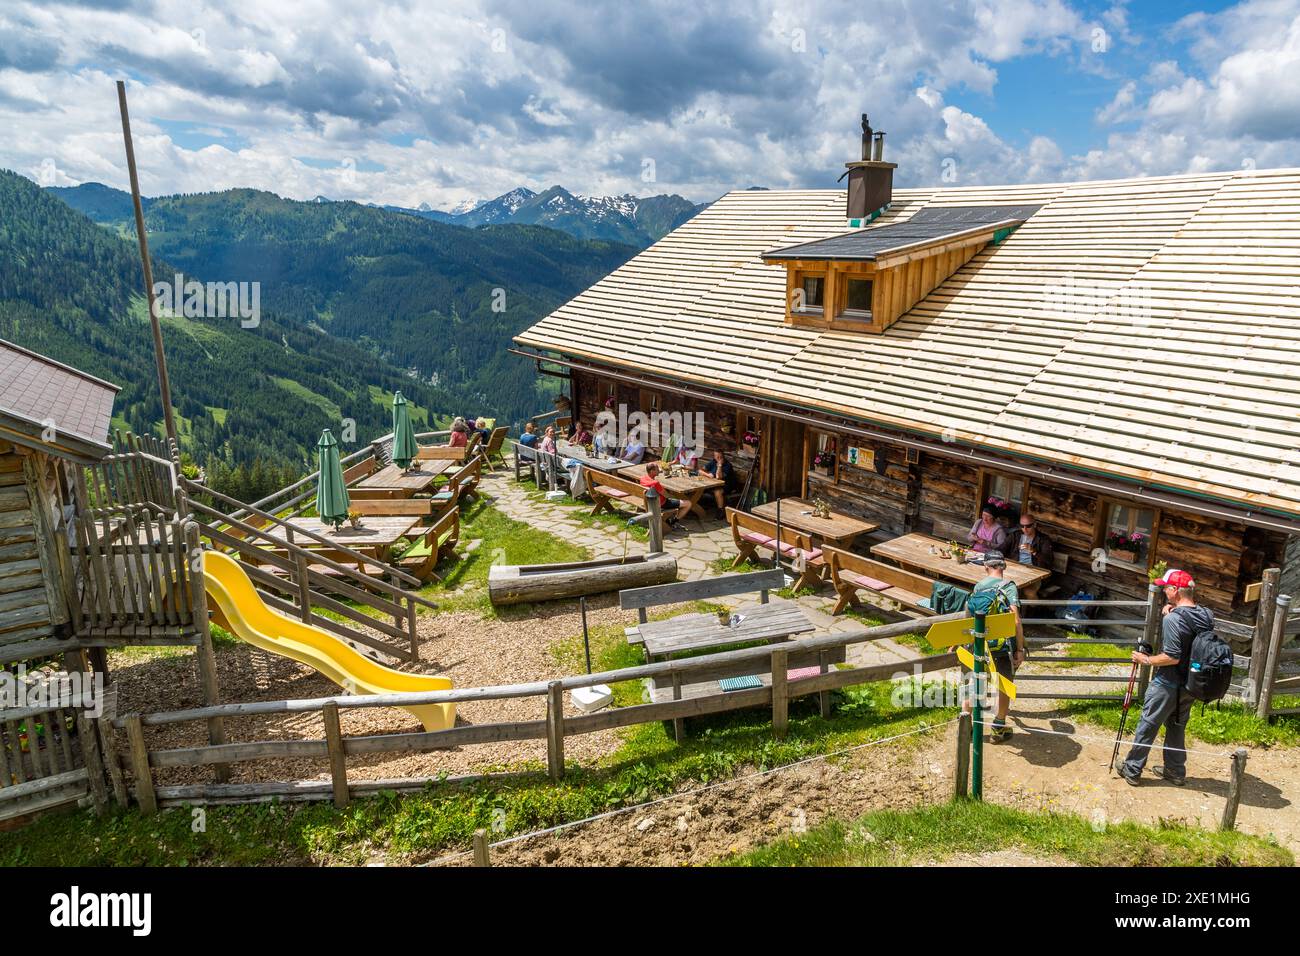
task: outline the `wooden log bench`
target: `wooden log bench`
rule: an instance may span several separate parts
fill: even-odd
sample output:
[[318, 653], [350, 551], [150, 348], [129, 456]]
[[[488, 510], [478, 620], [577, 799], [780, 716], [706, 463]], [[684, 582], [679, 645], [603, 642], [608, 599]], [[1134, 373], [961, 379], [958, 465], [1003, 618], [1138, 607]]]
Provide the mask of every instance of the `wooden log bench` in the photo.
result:
[[863, 591], [884, 597], [908, 610], [927, 616], [934, 615], [933, 611], [921, 602], [929, 600], [934, 582], [929, 578], [838, 548], [824, 546], [822, 550], [838, 600], [832, 613], [839, 614], [849, 607], [862, 607], [857, 593]]
[[[826, 569], [822, 548], [814, 545], [811, 535], [782, 524], [780, 531], [780, 551], [782, 556], [793, 560], [799, 575], [793, 587], [796, 591], [804, 588], [817, 589], [823, 581]], [[733, 568], [748, 560], [756, 558], [759, 550], [773, 551], [777, 549], [777, 527], [775, 523], [764, 518], [728, 507], [726, 513], [737, 552]]]
[[584, 477], [588, 492], [595, 504], [591, 512], [592, 516], [607, 511], [615, 513], [614, 504], [625, 505], [637, 511], [645, 511], [647, 507], [645, 493], [647, 489], [639, 483], [619, 475], [590, 468], [584, 468], [585, 473]]

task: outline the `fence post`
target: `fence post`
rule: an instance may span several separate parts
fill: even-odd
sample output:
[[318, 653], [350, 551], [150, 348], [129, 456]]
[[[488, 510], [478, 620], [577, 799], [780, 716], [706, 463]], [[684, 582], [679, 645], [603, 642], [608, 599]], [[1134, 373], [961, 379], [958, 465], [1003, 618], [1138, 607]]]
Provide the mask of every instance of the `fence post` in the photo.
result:
[[[1148, 605], [1146, 609], [1142, 641], [1150, 650], [1151, 654], [1158, 653], [1163, 601], [1162, 589], [1153, 583], [1148, 585]], [[1138, 700], [1143, 700], [1151, 675], [1151, 667], [1144, 665], [1139, 669]]]
[[473, 858], [475, 867], [491, 867], [489, 846], [486, 829], [476, 829], [473, 835]]
[[105, 715], [95, 719], [94, 725], [98, 733], [98, 741], [102, 757], [107, 769], [114, 800], [118, 806], [126, 807], [130, 802], [119, 757], [115, 730], [111, 719]]
[[[201, 561], [202, 551], [197, 523], [191, 521], [186, 524], [184, 530], [192, 606], [193, 623], [198, 635], [197, 655], [204, 706], [212, 706], [220, 703], [220, 686], [213, 644]], [[209, 744], [218, 745], [226, 742], [223, 717], [213, 717], [207, 721]], [[230, 777], [229, 764], [217, 764], [212, 767], [216, 783], [227, 783]]]
[[1276, 600], [1276, 604], [1268, 646], [1268, 651], [1257, 694], [1257, 716], [1262, 719], [1268, 719], [1271, 709], [1274, 683], [1278, 669], [1281, 646], [1284, 640], [1287, 620], [1292, 599], [1290, 595], [1279, 595]]
[[133, 773], [136, 783], [136, 796], [142, 812], [146, 814], [151, 814], [157, 812], [157, 803], [147, 747], [140, 715], [136, 714], [126, 717], [126, 729], [130, 746]]
[[[678, 701], [682, 699], [682, 678], [680, 673], [674, 672], [672, 675], [672, 682], [673, 700]], [[675, 741], [680, 744], [685, 738], [684, 718], [675, 718], [673, 721], [674, 735]]]
[[[819, 704], [820, 716], [824, 719], [831, 717], [831, 695], [829, 691], [823, 691], [819, 693]], [[824, 675], [829, 672], [830, 662], [830, 653], [822, 650], [819, 654], [819, 667], [820, 673]]]
[[647, 488], [645, 494], [648, 519], [647, 526], [649, 537], [648, 554], [657, 554], [663, 552], [663, 527], [658, 492], [651, 488]]
[[560, 781], [564, 775], [564, 735], [563, 690], [561, 681], [553, 681], [548, 684], [547, 711], [546, 719], [547, 729], [547, 748], [548, 774], [553, 781]]
[[409, 598], [404, 598], [408, 605], [408, 631], [411, 643], [411, 650], [412, 660], [417, 660], [419, 656], [419, 644], [417, 610], [417, 606], [414, 600]]
[[77, 709], [75, 717], [77, 733], [81, 743], [83, 761], [87, 772], [95, 815], [102, 814], [107, 805], [108, 799], [105, 767], [102, 760], [94, 727], [83, 710]]
[[1281, 570], [1277, 568], [1270, 568], [1263, 571], [1260, 595], [1250, 653], [1247, 688], [1248, 695], [1247, 702], [1253, 704], [1258, 702], [1262, 675], [1267, 662], [1269, 644], [1276, 607], [1276, 599]]
[[774, 737], [781, 738], [785, 737], [788, 727], [788, 707], [789, 703], [787, 674], [788, 652], [784, 650], [774, 650], [771, 654], [772, 722]]
[[1231, 774], [1227, 798], [1220, 826], [1220, 830], [1231, 830], [1235, 829], [1236, 818], [1241, 796], [1248, 753], [1246, 749], [1238, 748], [1231, 757]]
[[338, 704], [333, 700], [324, 705], [322, 712], [330, 766], [334, 804], [336, 808], [344, 808], [350, 803], [350, 797], [347, 776], [346, 753], [340, 725]]
[[957, 747], [955, 761], [954, 784], [954, 799], [962, 799], [968, 796], [972, 730], [972, 716], [970, 712], [963, 711], [959, 717], [957, 729]]

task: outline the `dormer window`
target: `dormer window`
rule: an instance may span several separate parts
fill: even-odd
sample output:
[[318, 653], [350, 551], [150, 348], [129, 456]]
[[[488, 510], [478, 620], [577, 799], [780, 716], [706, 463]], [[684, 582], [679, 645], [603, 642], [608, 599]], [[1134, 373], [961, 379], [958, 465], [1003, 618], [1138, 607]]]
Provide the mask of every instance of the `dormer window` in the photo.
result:
[[764, 253], [763, 261], [787, 267], [787, 323], [807, 328], [881, 333], [986, 247], [999, 243], [1037, 211], [1038, 206], [958, 207], [935, 206], [919, 210], [906, 221], [887, 223]]
[[826, 278], [824, 274], [818, 273], [800, 273], [798, 286], [795, 301], [791, 303], [791, 310], [804, 315], [820, 316], [824, 314], [826, 285]]

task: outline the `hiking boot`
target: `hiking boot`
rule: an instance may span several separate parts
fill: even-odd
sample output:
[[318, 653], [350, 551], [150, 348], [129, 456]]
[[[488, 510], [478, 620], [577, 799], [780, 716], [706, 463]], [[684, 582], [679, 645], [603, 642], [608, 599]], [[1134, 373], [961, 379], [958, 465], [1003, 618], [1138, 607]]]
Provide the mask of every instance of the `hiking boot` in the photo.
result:
[[1181, 787], [1185, 786], [1186, 781], [1185, 776], [1177, 776], [1167, 770], [1162, 766], [1152, 766], [1152, 772], [1155, 776], [1159, 777], [1176, 786]]
[[1136, 787], [1140, 785], [1140, 772], [1136, 774], [1132, 774], [1126, 769], [1124, 765], [1121, 765], [1118, 771], [1119, 776], [1125, 780], [1131, 786]]
[[1004, 722], [995, 720], [991, 725], [989, 731], [989, 739], [990, 743], [1001, 743], [1009, 739], [1012, 735], [1012, 728]]

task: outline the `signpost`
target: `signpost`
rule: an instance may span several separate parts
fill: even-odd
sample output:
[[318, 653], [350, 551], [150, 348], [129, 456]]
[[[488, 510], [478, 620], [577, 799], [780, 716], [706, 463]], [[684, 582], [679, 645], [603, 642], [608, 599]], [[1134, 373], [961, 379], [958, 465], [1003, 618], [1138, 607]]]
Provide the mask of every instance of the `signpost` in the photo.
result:
[[[1016, 631], [1016, 613], [1012, 611], [988, 615], [976, 614], [969, 618], [933, 624], [926, 633], [927, 642], [936, 649], [955, 648], [958, 659], [972, 670], [972, 685], [970, 697], [972, 706], [971, 759], [971, 797], [982, 800], [982, 761], [983, 753], [982, 700], [985, 686], [984, 667], [987, 640], [1003, 640], [1014, 638]], [[1010, 679], [998, 673], [993, 665], [992, 670], [1001, 690], [1011, 698], [1015, 699], [1015, 685]], [[973, 647], [969, 651], [964, 645], [973, 642]]]

